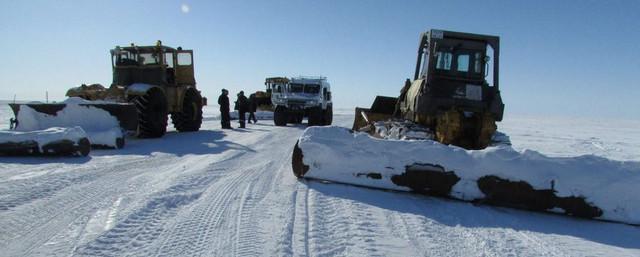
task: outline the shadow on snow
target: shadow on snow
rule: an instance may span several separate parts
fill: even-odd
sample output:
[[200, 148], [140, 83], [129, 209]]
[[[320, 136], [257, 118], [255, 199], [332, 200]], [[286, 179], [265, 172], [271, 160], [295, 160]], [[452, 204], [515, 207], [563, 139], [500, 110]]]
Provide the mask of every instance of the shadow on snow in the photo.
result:
[[431, 197], [409, 193], [386, 191], [340, 184], [327, 184], [317, 181], [299, 180], [310, 188], [328, 196], [351, 200], [397, 212], [418, 215], [427, 220], [431, 220], [447, 226], [460, 226], [470, 228], [484, 227], [489, 228], [508, 228], [518, 231], [528, 231], [549, 234], [565, 235], [582, 238], [586, 240], [619, 247], [640, 249], [640, 228], [635, 226], [574, 218], [550, 214], [531, 212], [507, 208], [488, 206], [476, 206], [470, 203]]

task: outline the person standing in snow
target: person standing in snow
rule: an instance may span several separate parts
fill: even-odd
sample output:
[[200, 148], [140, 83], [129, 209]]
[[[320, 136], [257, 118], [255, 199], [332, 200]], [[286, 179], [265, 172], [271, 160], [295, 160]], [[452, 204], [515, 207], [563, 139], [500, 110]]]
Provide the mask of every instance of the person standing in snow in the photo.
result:
[[221, 119], [221, 123], [222, 129], [232, 129], [231, 125], [230, 124], [230, 107], [229, 103], [228, 92], [226, 89], [222, 89], [222, 93], [219, 97], [218, 99], [218, 103], [220, 106]]
[[257, 119], [256, 118], [255, 113], [257, 110], [257, 104], [255, 96], [255, 92], [254, 94], [251, 94], [249, 98], [249, 116], [248, 120], [250, 124], [253, 119], [253, 123], [257, 123]]
[[235, 108], [238, 112], [239, 116], [239, 120], [240, 128], [245, 128], [245, 118], [246, 113], [248, 110], [248, 100], [245, 95], [244, 97], [244, 92], [240, 91], [237, 96], [237, 100], [235, 104]]

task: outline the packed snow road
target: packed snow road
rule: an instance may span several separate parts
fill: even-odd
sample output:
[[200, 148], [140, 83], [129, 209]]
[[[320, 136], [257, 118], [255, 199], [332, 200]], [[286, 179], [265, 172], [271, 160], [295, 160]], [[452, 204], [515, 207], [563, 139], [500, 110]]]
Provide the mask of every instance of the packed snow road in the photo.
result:
[[[294, 143], [305, 127], [275, 127], [271, 121], [262, 121], [245, 129], [219, 130], [219, 120], [207, 117], [202, 131], [195, 133], [170, 132], [162, 139], [130, 139], [123, 150], [94, 150], [87, 158], [68, 158], [0, 157], [0, 256], [289, 256], [620, 256], [640, 256], [640, 227], [577, 219], [560, 216], [469, 204], [405, 193], [391, 192], [295, 179], [291, 171], [291, 153]], [[581, 135], [563, 134], [561, 129], [555, 129], [552, 135], [576, 144], [545, 145], [547, 152], [567, 150], [583, 154], [585, 142], [594, 141], [599, 155], [625, 160], [640, 160], [637, 133], [627, 127], [627, 132], [614, 138], [597, 138], [586, 132]], [[513, 141], [526, 147], [553, 140], [536, 134], [533, 120], [529, 125], [512, 123], [505, 126]], [[334, 116], [336, 125], [350, 127], [353, 115], [350, 110]], [[9, 119], [3, 115], [2, 123]]]

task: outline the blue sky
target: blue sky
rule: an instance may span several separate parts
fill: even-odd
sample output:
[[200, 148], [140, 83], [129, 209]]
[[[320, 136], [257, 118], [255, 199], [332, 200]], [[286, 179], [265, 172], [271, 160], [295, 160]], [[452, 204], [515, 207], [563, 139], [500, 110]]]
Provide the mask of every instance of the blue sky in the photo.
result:
[[216, 98], [221, 89], [253, 91], [262, 89], [264, 78], [269, 76], [324, 75], [331, 81], [336, 107], [369, 106], [375, 95], [398, 95], [404, 79], [412, 76], [419, 34], [431, 28], [497, 35], [501, 37], [501, 92], [506, 105], [506, 116], [525, 114], [600, 118], [605, 117], [640, 119], [640, 81], [640, 1], [348, 1], [344, 0], [303, 1], [32, 1], [1, 1], [0, 6], [0, 47], [4, 50], [0, 73], [0, 99], [43, 100], [47, 90], [51, 99], [63, 99], [67, 88], [84, 83], [100, 83], [108, 86], [111, 81], [109, 50], [116, 45], [139, 44], [154, 44], [158, 38], [166, 45], [194, 49], [197, 86], [211, 99]]

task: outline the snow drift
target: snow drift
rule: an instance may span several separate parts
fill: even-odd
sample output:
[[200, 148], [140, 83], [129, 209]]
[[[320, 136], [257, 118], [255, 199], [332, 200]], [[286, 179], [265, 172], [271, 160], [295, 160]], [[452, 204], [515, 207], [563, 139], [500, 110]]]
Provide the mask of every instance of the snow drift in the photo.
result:
[[79, 127], [67, 128], [53, 127], [45, 130], [41, 130], [26, 132], [4, 130], [0, 130], [0, 155], [63, 155], [86, 156], [90, 151], [90, 144], [84, 131]]
[[640, 224], [640, 163], [617, 161], [591, 155], [557, 158], [546, 156], [532, 150], [516, 151], [511, 146], [503, 144], [480, 150], [466, 150], [458, 147], [445, 145], [429, 140], [385, 140], [374, 138], [364, 133], [358, 133], [339, 127], [310, 127], [300, 137], [293, 153], [292, 164], [295, 176], [377, 188], [416, 192], [470, 201], [542, 211], [558, 212], [569, 215], [635, 224]]

